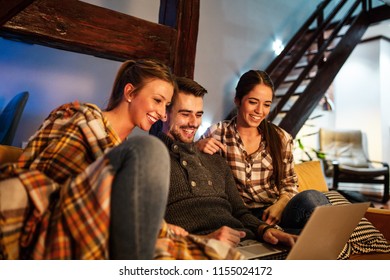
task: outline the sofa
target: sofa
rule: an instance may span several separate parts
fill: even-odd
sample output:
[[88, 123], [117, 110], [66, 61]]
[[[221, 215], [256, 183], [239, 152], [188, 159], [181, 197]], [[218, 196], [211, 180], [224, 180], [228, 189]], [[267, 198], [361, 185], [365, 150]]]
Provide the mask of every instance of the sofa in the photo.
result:
[[[386, 260], [390, 259], [390, 210], [369, 207], [362, 220], [351, 237], [348, 245], [355, 246], [355, 251], [359, 250], [363, 253], [358, 254], [354, 253], [349, 256], [349, 259], [357, 260], [359, 259]], [[301, 163], [295, 165], [295, 169], [298, 179], [299, 191], [303, 191], [309, 189], [315, 189], [326, 194], [329, 200], [334, 204], [345, 204], [350, 202], [337, 191], [329, 190], [323, 171], [322, 164], [320, 161], [310, 161]], [[382, 249], [377, 249], [383, 245]], [[356, 241], [356, 244], [352, 244]]]
[[[349, 203], [335, 192], [329, 191], [322, 169], [320, 161], [311, 161], [309, 162], [300, 163], [295, 165], [295, 169], [298, 177], [299, 191], [303, 191], [309, 189], [316, 189], [330, 196], [336, 197], [337, 203]], [[390, 246], [389, 242], [390, 238], [390, 210], [371, 208], [369, 208], [365, 214], [364, 223], [364, 240], [368, 242], [374, 242], [381, 241], [383, 244], [383, 239]], [[16, 161], [22, 152], [21, 148], [10, 146], [0, 145], [0, 165], [4, 163]], [[382, 252], [374, 252], [370, 251], [370, 248], [363, 248], [362, 251], [366, 253], [349, 255], [349, 259], [390, 259], [390, 251], [384, 253]], [[359, 231], [357, 239], [362, 240], [362, 235]]]

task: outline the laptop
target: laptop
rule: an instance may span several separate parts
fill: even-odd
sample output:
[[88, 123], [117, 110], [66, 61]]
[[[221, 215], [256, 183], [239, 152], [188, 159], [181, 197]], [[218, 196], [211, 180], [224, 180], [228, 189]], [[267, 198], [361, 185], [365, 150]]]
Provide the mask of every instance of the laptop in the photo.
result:
[[363, 203], [356, 203], [344, 205], [325, 205], [316, 207], [299, 236], [294, 246], [290, 248], [252, 241], [246, 242], [248, 243], [236, 248], [241, 252], [245, 259], [276, 259], [299, 260], [336, 260], [351, 235], [365, 213], [370, 204], [368, 201]]

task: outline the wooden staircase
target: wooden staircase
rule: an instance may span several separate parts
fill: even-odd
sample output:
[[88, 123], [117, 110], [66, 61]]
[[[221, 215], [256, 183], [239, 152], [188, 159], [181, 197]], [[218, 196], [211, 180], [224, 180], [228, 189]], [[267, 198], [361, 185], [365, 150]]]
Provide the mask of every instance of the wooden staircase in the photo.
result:
[[[266, 69], [274, 82], [275, 92], [275, 100], [268, 119], [283, 128], [295, 137], [323, 97], [339, 71], [353, 50], [358, 44], [370, 24], [390, 18], [390, 6], [384, 5], [372, 9], [371, 0], [344, 0], [338, 1], [324, 0], [290, 41], [282, 52]], [[334, 4], [332, 9], [330, 4]]]

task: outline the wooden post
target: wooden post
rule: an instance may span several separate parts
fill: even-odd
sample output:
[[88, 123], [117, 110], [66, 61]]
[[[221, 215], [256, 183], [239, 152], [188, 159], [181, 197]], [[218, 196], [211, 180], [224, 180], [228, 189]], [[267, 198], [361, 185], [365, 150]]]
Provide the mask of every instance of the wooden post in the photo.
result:
[[199, 7], [200, 5], [199, 0], [160, 0], [160, 8], [159, 23], [174, 27], [177, 31], [176, 48], [174, 52], [173, 65], [173, 72], [179, 76], [183, 76], [193, 79], [194, 74], [196, 47], [199, 24]]

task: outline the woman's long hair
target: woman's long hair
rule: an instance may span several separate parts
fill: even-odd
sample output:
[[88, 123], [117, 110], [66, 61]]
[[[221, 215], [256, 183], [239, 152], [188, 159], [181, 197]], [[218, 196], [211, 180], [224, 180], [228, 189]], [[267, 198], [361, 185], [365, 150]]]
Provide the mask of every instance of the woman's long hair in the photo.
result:
[[119, 69], [116, 76], [113, 86], [110, 98], [107, 106], [105, 110], [108, 111], [112, 110], [119, 105], [123, 97], [123, 91], [126, 84], [130, 83], [135, 87], [134, 92], [139, 91], [145, 84], [145, 83], [151, 79], [160, 79], [165, 81], [173, 85], [176, 93], [177, 88], [175, 80], [173, 75], [169, 67], [162, 63], [156, 60], [150, 59], [142, 59], [140, 60], [129, 60], [123, 63]]
[[[266, 143], [266, 148], [269, 152], [272, 158], [274, 173], [274, 177], [275, 183], [278, 187], [282, 179], [282, 163], [283, 159], [282, 156], [282, 152], [285, 148], [283, 146], [281, 130], [279, 127], [273, 124], [266, 119], [264, 119], [259, 126], [263, 134], [264, 139]], [[272, 100], [275, 96], [273, 83], [271, 79], [268, 74], [264, 71], [258, 70], [250, 70], [243, 74], [240, 79], [237, 85], [235, 99], [241, 102], [243, 97], [253, 90], [254, 87], [260, 84], [270, 87], [272, 91]]]

